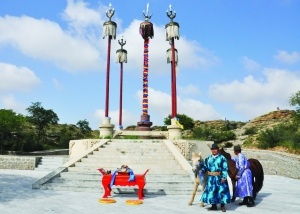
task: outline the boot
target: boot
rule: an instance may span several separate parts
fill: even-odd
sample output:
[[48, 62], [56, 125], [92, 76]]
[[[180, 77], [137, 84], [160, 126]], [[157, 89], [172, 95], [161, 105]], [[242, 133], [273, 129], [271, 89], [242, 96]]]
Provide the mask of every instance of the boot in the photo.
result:
[[217, 208], [216, 204], [212, 204], [212, 206], [208, 209], [211, 210], [217, 210]]
[[244, 197], [242, 202], [238, 204], [241, 205], [248, 205], [248, 198], [250, 197]]
[[226, 212], [225, 205], [226, 204], [221, 204], [221, 210], [222, 212]]
[[252, 207], [256, 204], [255, 203], [253, 199], [253, 197], [249, 197], [249, 201], [248, 202], [247, 207]]

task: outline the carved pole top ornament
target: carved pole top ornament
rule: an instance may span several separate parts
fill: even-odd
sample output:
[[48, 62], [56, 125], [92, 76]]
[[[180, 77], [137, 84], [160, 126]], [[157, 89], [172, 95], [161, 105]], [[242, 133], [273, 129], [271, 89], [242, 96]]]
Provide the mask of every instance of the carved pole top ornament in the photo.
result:
[[148, 12], [149, 14], [149, 3], [147, 3], [146, 14], [144, 10], [143, 12], [143, 15], [145, 19], [146, 23], [147, 22], [151, 19], [152, 15], [153, 14], [149, 15]]
[[123, 37], [123, 34], [121, 37], [121, 40], [118, 40], [118, 42], [121, 46], [121, 49], [123, 49], [123, 47], [126, 43], [126, 41]]
[[109, 10], [106, 10], [106, 15], [109, 19], [110, 22], [111, 20], [111, 19], [115, 12], [114, 8], [112, 8], [112, 4], [110, 2], [109, 6]]
[[173, 22], [173, 20], [176, 16], [176, 13], [174, 9], [174, 14], [172, 10], [172, 6], [170, 3], [169, 8], [170, 11], [167, 10], [166, 13], [169, 18], [170, 18], [170, 22]]

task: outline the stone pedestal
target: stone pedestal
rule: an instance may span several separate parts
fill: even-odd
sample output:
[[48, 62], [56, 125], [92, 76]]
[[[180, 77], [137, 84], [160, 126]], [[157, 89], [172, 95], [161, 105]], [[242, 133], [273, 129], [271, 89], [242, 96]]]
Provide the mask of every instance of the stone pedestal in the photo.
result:
[[150, 127], [152, 126], [152, 122], [150, 122], [150, 115], [141, 115], [141, 121], [137, 123], [137, 131], [150, 131], [151, 129]]
[[181, 127], [177, 124], [175, 119], [171, 119], [171, 125], [167, 126], [168, 131], [169, 135], [169, 140], [175, 140], [182, 139], [182, 131]]
[[101, 124], [99, 128], [100, 128], [100, 138], [112, 138], [113, 134], [113, 130], [114, 126], [113, 124], [110, 124], [110, 120], [112, 120], [108, 117], [107, 117], [103, 119], [103, 123]]

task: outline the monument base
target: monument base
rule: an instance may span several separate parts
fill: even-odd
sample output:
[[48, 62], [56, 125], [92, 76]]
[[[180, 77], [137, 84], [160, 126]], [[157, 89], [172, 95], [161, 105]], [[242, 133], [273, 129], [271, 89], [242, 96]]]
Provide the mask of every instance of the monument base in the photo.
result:
[[110, 120], [112, 120], [108, 117], [107, 117], [103, 119], [103, 123], [101, 124], [99, 128], [100, 130], [100, 138], [112, 138], [113, 134], [114, 125], [112, 124], [110, 124]]
[[176, 123], [176, 119], [172, 118], [174, 119], [171, 119], [171, 125], [167, 126], [168, 131], [169, 135], [168, 139], [171, 140], [175, 140], [182, 139], [182, 130], [180, 126]]
[[141, 121], [137, 123], [137, 131], [151, 131], [152, 122], [150, 122], [150, 115], [141, 115]]

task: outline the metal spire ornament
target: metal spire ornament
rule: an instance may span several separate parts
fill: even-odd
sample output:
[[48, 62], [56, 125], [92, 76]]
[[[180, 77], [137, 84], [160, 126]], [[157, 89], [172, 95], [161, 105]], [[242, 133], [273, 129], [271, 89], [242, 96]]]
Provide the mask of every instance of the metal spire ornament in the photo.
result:
[[126, 40], [124, 39], [122, 34], [121, 40], [118, 40], [119, 45], [120, 43], [121, 49], [118, 49], [116, 52], [117, 57], [116, 60], [117, 63], [120, 63], [120, 99], [119, 116], [119, 126], [120, 130], [123, 130], [122, 121], [122, 101], [123, 83], [123, 64], [124, 62], [127, 63], [127, 51], [122, 47], [126, 44]]
[[176, 66], [178, 62], [178, 52], [176, 48], [175, 50], [175, 44], [174, 40], [177, 39], [178, 41], [179, 37], [179, 25], [178, 23], [173, 21], [173, 20], [176, 16], [176, 12], [172, 10], [172, 6], [170, 4], [169, 8], [169, 12], [167, 9], [166, 13], [169, 18], [170, 18], [170, 22], [165, 26], [166, 30], [166, 40], [170, 42], [171, 48], [167, 50], [167, 63], [171, 63], [171, 81], [172, 101], [172, 118], [176, 118], [177, 120], [177, 103], [176, 82]]
[[143, 131], [149, 131], [152, 124], [152, 122], [150, 122], [150, 115], [148, 115], [148, 69], [149, 61], [148, 54], [149, 50], [148, 49], [150, 40], [149, 38], [153, 39], [154, 35], [154, 32], [153, 25], [150, 21], [152, 15], [153, 14], [149, 15], [149, 4], [148, 2], [146, 11], [147, 12], [143, 11], [143, 15], [145, 19], [145, 21], [140, 24], [139, 32], [144, 40], [144, 52], [143, 57], [144, 55], [143, 66], [143, 90], [142, 107], [142, 111], [141, 120], [138, 124], [138, 130]]

